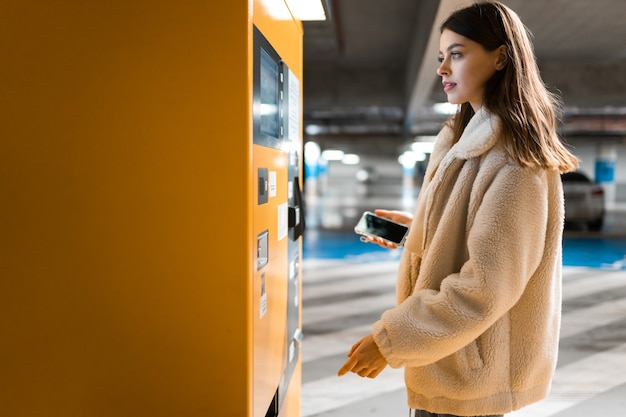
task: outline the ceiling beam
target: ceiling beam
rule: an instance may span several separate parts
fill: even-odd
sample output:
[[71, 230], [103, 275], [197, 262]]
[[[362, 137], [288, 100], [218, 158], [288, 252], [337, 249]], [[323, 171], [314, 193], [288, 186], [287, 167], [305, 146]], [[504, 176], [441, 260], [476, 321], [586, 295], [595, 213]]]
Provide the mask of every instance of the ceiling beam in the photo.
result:
[[412, 83], [407, 84], [412, 87], [410, 87], [406, 109], [404, 128], [407, 134], [411, 133], [417, 121], [419, 110], [425, 106], [434, 84], [438, 77], [436, 73], [438, 66], [437, 58], [439, 49], [439, 40], [440, 36], [439, 29], [440, 24], [454, 11], [459, 8], [471, 4], [471, 0], [440, 0], [438, 8], [422, 55], [418, 61], [419, 64]]

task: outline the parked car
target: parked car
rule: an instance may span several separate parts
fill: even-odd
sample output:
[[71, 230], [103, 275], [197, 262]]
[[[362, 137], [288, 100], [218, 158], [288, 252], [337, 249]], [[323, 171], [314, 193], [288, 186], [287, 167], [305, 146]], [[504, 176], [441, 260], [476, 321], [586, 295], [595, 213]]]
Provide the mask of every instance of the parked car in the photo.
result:
[[592, 231], [600, 231], [603, 226], [605, 214], [605, 193], [603, 188], [581, 171], [576, 171], [567, 173], [561, 175], [564, 193], [565, 207], [565, 223], [580, 223], [584, 224]]

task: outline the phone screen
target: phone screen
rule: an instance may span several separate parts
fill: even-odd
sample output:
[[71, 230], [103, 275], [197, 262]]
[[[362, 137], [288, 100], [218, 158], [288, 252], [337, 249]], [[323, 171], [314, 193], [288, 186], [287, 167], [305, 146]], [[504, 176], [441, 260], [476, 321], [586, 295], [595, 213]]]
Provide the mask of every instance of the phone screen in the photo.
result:
[[403, 225], [375, 215], [369, 212], [365, 212], [361, 218], [355, 229], [357, 233], [379, 237], [399, 245], [403, 244], [406, 235], [408, 231], [407, 227]]

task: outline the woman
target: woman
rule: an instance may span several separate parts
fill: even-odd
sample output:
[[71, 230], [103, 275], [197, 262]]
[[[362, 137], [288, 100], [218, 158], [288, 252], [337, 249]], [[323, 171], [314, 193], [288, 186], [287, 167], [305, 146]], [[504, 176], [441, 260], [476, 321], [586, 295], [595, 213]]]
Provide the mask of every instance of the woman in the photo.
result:
[[379, 209], [376, 213], [412, 226], [398, 267], [397, 306], [385, 312], [373, 326], [373, 332], [354, 345], [338, 375], [353, 372], [363, 377], [375, 378], [387, 365], [404, 368], [408, 402], [417, 417], [438, 415], [469, 416], [501, 415], [540, 400], [547, 395], [556, 364], [559, 337], [561, 294], [561, 240], [564, 212], [560, 173], [575, 170], [579, 161], [563, 146], [556, 133], [557, 100], [542, 83], [526, 28], [512, 10], [497, 2], [482, 2], [454, 12], [441, 26], [438, 74], [450, 103], [460, 105], [459, 112], [448, 121], [438, 136], [417, 203], [415, 215]]

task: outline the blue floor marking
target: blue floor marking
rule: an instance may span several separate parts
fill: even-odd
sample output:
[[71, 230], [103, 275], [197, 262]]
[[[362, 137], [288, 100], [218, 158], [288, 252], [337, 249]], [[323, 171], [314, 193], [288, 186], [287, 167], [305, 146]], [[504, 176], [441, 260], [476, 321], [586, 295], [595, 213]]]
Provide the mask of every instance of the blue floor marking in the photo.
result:
[[626, 269], [626, 239], [622, 238], [580, 237], [581, 238], [568, 237], [564, 237], [563, 242], [563, 265], [608, 269], [622, 270]]
[[402, 249], [391, 250], [383, 248], [374, 244], [361, 242], [358, 235], [351, 231], [317, 230], [309, 230], [304, 233], [303, 246], [303, 255], [304, 259], [336, 259], [360, 261], [381, 261], [399, 259]]
[[[356, 234], [350, 231], [308, 230], [304, 233], [303, 248], [303, 259], [339, 259], [358, 262], [365, 262], [395, 260], [399, 259], [402, 249], [393, 250], [385, 249], [373, 244], [361, 242]], [[618, 270], [626, 270], [626, 238], [576, 237], [567, 237], [563, 237], [563, 266], [584, 267]]]

